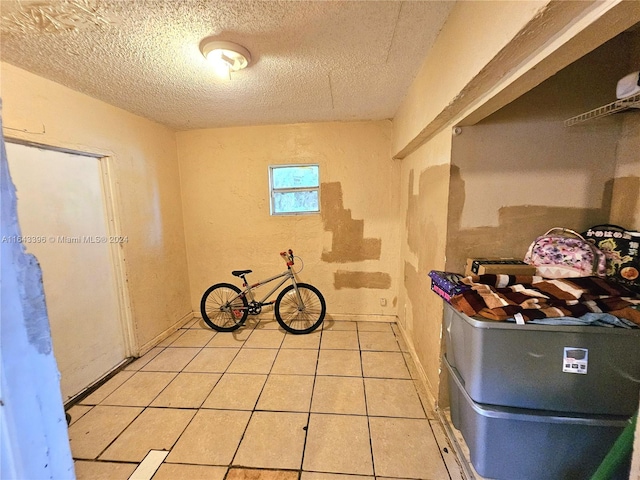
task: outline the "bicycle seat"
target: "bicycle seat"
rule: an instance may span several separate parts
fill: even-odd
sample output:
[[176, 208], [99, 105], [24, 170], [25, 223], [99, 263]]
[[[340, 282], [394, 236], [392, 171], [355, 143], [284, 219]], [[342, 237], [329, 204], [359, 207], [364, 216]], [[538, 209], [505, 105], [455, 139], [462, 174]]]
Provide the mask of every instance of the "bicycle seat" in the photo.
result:
[[232, 271], [232, 275], [237, 277], [241, 277], [243, 275], [250, 273], [252, 273], [252, 270], [234, 270], [236, 271]]

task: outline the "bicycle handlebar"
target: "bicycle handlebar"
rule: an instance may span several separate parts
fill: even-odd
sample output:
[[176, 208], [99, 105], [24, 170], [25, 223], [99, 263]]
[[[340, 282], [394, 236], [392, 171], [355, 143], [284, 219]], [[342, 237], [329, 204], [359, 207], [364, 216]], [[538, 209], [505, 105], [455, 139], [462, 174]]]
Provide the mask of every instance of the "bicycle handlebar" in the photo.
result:
[[287, 263], [288, 268], [289, 267], [294, 265], [294, 257], [293, 252], [290, 248], [288, 251], [284, 251], [279, 254], [284, 258]]

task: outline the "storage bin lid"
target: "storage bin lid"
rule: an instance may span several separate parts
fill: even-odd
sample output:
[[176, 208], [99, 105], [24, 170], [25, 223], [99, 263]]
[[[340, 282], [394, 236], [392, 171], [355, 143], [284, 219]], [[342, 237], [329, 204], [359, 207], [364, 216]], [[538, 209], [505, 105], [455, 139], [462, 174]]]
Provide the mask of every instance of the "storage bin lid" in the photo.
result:
[[628, 335], [638, 337], [640, 342], [640, 328], [628, 328], [608, 327], [589, 325], [546, 325], [529, 323], [522, 325], [507, 321], [500, 321], [488, 319], [480, 317], [470, 317], [459, 311], [449, 304], [445, 302], [445, 315], [456, 315], [464, 321], [475, 328], [492, 329], [531, 331], [546, 331], [576, 333], [584, 334], [587, 333], [612, 335]]

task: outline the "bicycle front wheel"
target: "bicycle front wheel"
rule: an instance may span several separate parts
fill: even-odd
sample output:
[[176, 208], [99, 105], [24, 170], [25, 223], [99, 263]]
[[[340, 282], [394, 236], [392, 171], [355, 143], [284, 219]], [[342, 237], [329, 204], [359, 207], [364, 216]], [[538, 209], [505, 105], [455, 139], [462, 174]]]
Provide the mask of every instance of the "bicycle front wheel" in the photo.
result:
[[290, 333], [299, 334], [303, 334], [308, 333], [316, 329], [323, 321], [326, 311], [326, 304], [324, 298], [318, 289], [311, 285], [303, 283], [297, 283], [297, 293], [294, 285], [290, 285], [282, 290], [275, 302], [274, 309], [276, 318], [281, 327]]
[[241, 326], [245, 321], [248, 315], [248, 302], [245, 296], [237, 296], [242, 292], [239, 288], [232, 284], [224, 283], [220, 283], [212, 286], [206, 290], [201, 300], [201, 312], [204, 322], [216, 331], [227, 332], [235, 330]]

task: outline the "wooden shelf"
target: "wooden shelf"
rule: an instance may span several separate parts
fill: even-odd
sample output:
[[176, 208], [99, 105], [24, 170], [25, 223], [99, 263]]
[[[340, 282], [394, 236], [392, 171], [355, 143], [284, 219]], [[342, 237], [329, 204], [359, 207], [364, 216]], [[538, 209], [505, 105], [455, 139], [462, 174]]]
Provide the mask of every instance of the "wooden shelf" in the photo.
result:
[[564, 121], [565, 126], [570, 126], [590, 120], [606, 116], [632, 108], [640, 108], [640, 93], [628, 97], [611, 103], [568, 119]]

